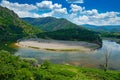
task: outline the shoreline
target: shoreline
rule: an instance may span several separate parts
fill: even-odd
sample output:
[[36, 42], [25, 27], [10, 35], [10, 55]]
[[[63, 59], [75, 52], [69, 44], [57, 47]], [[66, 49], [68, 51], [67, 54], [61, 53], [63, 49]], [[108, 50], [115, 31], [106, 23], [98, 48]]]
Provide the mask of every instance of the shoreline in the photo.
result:
[[116, 38], [112, 38], [111, 36], [111, 38], [103, 37], [103, 39], [113, 41], [119, 44], [120, 44], [120, 39]]
[[92, 43], [90, 43], [82, 41], [69, 41], [57, 40], [53, 40], [39, 39], [26, 39], [28, 40], [23, 40], [16, 43], [15, 44], [16, 46], [21, 47], [25, 47], [37, 49], [41, 50], [56, 51], [74, 51], [87, 52], [92, 51], [98, 48], [99, 46], [99, 45]]

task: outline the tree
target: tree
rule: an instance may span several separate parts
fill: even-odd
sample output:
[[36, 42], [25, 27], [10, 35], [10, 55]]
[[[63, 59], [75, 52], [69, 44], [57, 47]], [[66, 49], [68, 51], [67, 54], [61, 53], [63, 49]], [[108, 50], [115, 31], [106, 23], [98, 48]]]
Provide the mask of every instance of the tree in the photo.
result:
[[104, 54], [105, 54], [105, 63], [104, 67], [105, 73], [108, 69], [109, 65], [108, 65], [110, 57], [110, 50], [107, 46]]

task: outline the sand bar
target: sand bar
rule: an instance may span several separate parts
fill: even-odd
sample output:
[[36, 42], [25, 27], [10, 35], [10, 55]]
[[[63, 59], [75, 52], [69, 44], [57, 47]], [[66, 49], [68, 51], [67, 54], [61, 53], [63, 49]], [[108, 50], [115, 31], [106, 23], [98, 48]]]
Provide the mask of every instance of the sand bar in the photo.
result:
[[28, 47], [37, 49], [41, 49], [55, 51], [90, 51], [98, 47], [100, 47], [96, 44], [91, 43], [80, 41], [68, 41], [56, 40], [52, 40], [38, 39], [27, 39], [29, 40], [24, 40], [20, 41], [17, 43], [16, 44], [17, 46], [24, 47]]

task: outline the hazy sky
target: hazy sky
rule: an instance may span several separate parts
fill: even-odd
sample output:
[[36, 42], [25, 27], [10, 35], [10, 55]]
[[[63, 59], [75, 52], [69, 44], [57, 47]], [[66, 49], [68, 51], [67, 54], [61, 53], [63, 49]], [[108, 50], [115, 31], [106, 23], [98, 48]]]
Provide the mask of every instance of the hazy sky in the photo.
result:
[[120, 0], [1, 0], [0, 3], [1, 6], [6, 7], [12, 10], [20, 16], [18, 17], [46, 17], [51, 16], [59, 18], [65, 18], [69, 20], [74, 23], [78, 24], [79, 25], [85, 24], [100, 25], [120, 25]]

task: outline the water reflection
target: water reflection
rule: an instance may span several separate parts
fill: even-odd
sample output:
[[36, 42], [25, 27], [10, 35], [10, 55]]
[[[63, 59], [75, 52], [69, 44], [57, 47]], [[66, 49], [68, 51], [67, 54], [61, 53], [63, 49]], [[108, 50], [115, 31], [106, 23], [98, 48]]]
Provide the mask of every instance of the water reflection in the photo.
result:
[[110, 69], [120, 69], [120, 45], [115, 42], [107, 41], [109, 40], [104, 40], [103, 43], [103, 47], [100, 49], [96, 50], [92, 52], [87, 53], [83, 52], [59, 52], [45, 51], [39, 50], [28, 48], [19, 48], [17, 52], [14, 54], [17, 56], [19, 55], [20, 56], [28, 58], [28, 57], [31, 58], [36, 58], [39, 62], [40, 63], [44, 60], [49, 60], [54, 63], [68, 63], [73, 65], [77, 65], [87, 67], [101, 67], [98, 65], [103, 65], [105, 62], [105, 53], [104, 55], [106, 48], [108, 49], [110, 53], [109, 66]]

